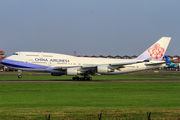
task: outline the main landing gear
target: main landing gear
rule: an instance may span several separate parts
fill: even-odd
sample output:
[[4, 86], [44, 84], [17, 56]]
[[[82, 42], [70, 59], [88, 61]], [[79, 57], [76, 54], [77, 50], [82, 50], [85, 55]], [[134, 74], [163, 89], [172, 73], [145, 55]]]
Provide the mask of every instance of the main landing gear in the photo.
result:
[[72, 78], [74, 81], [79, 81], [80, 80], [81, 81], [85, 81], [92, 80], [92, 77], [88, 76], [79, 77], [77, 76]]

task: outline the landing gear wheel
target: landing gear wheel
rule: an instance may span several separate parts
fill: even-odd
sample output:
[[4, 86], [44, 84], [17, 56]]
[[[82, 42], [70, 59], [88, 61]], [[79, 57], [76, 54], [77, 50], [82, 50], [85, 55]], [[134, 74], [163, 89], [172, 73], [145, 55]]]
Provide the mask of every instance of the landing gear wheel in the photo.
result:
[[79, 80], [79, 77], [73, 77], [72, 80], [75, 80], [73, 81], [78, 80]]
[[87, 79], [87, 77], [84, 77], [85, 82]]
[[90, 76], [88, 80], [92, 80], [92, 76], [91, 78]]
[[20, 75], [17, 77], [20, 79], [23, 77]]
[[82, 77], [79, 79], [82, 81], [85, 79]]

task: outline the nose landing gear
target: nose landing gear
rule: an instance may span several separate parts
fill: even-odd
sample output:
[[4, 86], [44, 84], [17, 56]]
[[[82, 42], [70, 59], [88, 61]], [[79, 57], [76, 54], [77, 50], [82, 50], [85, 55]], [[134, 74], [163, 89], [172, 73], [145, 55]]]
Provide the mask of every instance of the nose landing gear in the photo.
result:
[[22, 77], [22, 75], [18, 75], [18, 78], [21, 79]]
[[18, 70], [18, 78], [21, 79], [22, 78], [22, 74], [21, 76], [22, 71], [20, 70]]

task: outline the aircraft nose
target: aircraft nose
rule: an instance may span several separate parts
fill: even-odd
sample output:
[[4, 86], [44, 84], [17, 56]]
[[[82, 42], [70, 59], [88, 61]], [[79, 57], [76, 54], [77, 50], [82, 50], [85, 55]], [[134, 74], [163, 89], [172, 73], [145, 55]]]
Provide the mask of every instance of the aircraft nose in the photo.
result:
[[1, 59], [0, 63], [5, 65], [7, 60], [6, 58], [2, 60]]

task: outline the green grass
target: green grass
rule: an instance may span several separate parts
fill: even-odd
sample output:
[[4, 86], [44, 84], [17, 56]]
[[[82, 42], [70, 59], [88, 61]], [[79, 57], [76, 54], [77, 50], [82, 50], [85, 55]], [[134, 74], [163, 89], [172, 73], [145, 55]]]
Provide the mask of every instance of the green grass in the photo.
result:
[[[135, 80], [152, 79], [156, 80], [157, 79], [176, 79], [180, 78], [180, 72], [172, 71], [159, 71], [158, 73], [154, 73], [154, 71], [150, 70], [152, 71], [142, 71], [126, 74], [114, 75], [110, 75], [92, 76], [93, 81], [94, 80], [127, 80]], [[0, 72], [0, 80], [72, 80], [72, 77], [74, 76], [65, 76], [67, 75], [59, 76], [51, 76], [50, 73], [45, 73], [31, 72], [23, 71], [22, 74], [22, 79], [18, 79], [18, 72]]]
[[113, 118], [132, 119], [146, 119], [146, 111], [151, 111], [153, 119], [163, 119], [163, 117], [167, 119], [174, 119], [180, 116], [180, 93], [179, 95], [180, 87], [180, 83], [148, 83], [142, 83], [0, 83], [0, 119], [37, 119], [45, 119], [44, 114], [51, 114], [53, 119], [90, 119], [97, 119], [97, 115], [101, 112], [103, 113], [103, 117], [109, 119]]
[[157, 77], [155, 76], [159, 77], [163, 77], [176, 78], [180, 78], [180, 75], [178, 74], [169, 74], [165, 75], [152, 75], [150, 76], [154, 76]]

